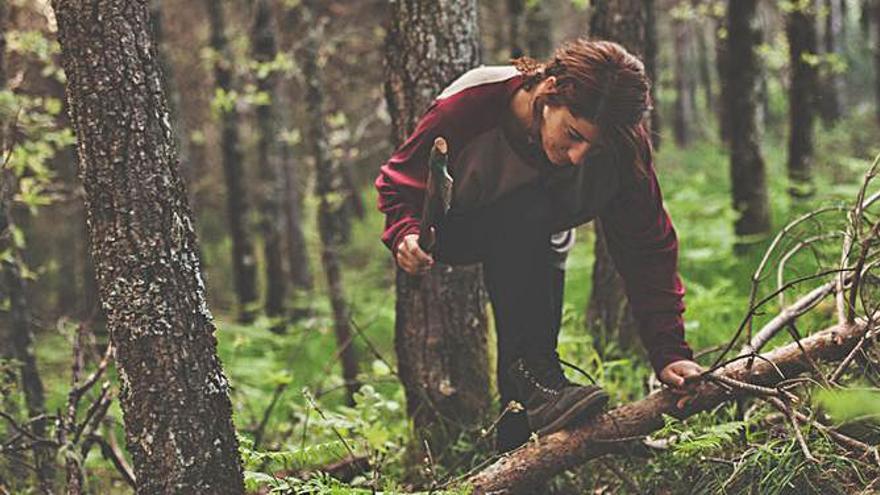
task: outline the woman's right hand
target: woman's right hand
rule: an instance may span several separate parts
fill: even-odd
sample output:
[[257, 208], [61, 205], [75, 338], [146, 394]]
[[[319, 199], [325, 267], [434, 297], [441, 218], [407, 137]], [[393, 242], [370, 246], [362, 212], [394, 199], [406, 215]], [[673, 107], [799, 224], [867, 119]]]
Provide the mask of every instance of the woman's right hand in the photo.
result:
[[403, 270], [412, 275], [421, 275], [427, 272], [433, 266], [434, 262], [432, 256], [424, 252], [418, 245], [419, 234], [410, 234], [405, 236], [398, 246], [397, 251], [396, 260], [398, 264]]

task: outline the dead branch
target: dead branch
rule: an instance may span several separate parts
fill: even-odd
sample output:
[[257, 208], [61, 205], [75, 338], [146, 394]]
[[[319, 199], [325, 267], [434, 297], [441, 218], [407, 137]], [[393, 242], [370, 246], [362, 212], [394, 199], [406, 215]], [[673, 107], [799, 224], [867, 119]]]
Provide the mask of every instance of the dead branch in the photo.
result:
[[748, 354], [759, 351], [768, 341], [780, 331], [784, 329], [788, 324], [814, 307], [827, 296], [836, 290], [836, 282], [832, 281], [822, 285], [811, 291], [791, 305], [785, 308], [775, 317], [761, 328], [758, 332], [754, 334], [750, 342], [742, 348], [741, 354]]
[[[697, 387], [696, 396], [682, 409], [677, 409], [676, 404], [680, 397], [668, 390], [653, 394], [639, 401], [616, 408], [573, 430], [561, 431], [530, 443], [468, 479], [477, 494], [534, 493], [533, 489], [554, 475], [579, 464], [607, 453], [621, 437], [636, 437], [645, 435], [662, 427], [664, 414], [685, 418], [746, 393], [737, 389], [730, 392], [710, 382], [704, 382]], [[772, 386], [781, 380], [771, 362], [789, 378], [810, 369], [797, 344], [791, 343], [766, 354], [749, 367], [743, 359], [715, 371], [720, 375], [744, 382], [765, 386]], [[815, 361], [836, 361], [847, 355], [869, 328], [866, 321], [859, 320], [851, 325], [839, 324], [803, 339], [800, 344]]]
[[[880, 458], [878, 458], [877, 447], [872, 447], [865, 443], [843, 434], [834, 429], [808, 417], [802, 413], [792, 409], [792, 415], [800, 423], [807, 424], [825, 434], [839, 445], [848, 450], [856, 450], [862, 455], [874, 454], [876, 462], [880, 465]], [[778, 409], [785, 407], [783, 402], [775, 398], [767, 398], [766, 401]]]
[[[799, 242], [781, 257], [778, 263], [777, 270], [777, 287], [782, 287], [784, 284], [784, 272], [787, 264], [790, 259], [806, 247], [813, 247], [813, 244], [837, 237], [840, 237], [844, 234], [840, 232], [831, 232], [810, 237]], [[785, 307], [785, 292], [779, 292], [779, 307]]]

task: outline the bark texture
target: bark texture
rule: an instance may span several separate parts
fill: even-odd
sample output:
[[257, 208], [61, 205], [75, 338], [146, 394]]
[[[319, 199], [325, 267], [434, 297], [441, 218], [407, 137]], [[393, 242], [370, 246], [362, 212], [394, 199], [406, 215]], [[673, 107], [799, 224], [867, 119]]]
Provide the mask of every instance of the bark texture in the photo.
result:
[[[587, 306], [586, 321], [589, 328], [598, 330], [604, 335], [613, 336], [623, 349], [633, 349], [638, 339], [638, 326], [627, 301], [622, 280], [615, 268], [607, 247], [601, 222], [594, 222], [596, 235], [594, 253], [595, 257], [592, 278], [591, 295]], [[592, 3], [594, 9], [590, 22], [590, 32], [594, 38], [615, 41], [645, 61], [649, 78], [654, 81], [655, 74], [648, 71], [648, 55], [656, 53], [651, 36], [653, 28], [649, 26], [649, 21], [653, 21], [653, 0], [623, 0], [619, 1], [597, 0]], [[656, 129], [652, 129], [652, 133], [656, 134]]]
[[[433, 453], [443, 451], [456, 430], [456, 422], [472, 424], [481, 421], [490, 403], [487, 334], [486, 298], [479, 267], [451, 267], [439, 265], [424, 277], [412, 277], [397, 267], [395, 342], [399, 374], [406, 392], [408, 412], [416, 427], [430, 442]], [[472, 0], [454, 0], [439, 2], [428, 0], [400, 0], [392, 3], [386, 49], [386, 96], [392, 121], [394, 143], [400, 143], [414, 127], [418, 119], [441, 89], [461, 74], [479, 63], [479, 55], [476, 2]]]
[[[265, 263], [265, 313], [271, 318], [279, 318], [284, 316], [284, 301], [286, 293], [286, 278], [283, 267], [283, 227], [284, 217], [281, 210], [283, 186], [278, 145], [278, 131], [276, 109], [275, 111], [278, 79], [276, 71], [270, 71], [263, 77], [258, 76], [257, 89], [267, 97], [265, 103], [258, 105], [256, 109], [257, 129], [257, 147], [256, 152], [259, 169], [260, 186], [259, 191], [260, 229], [263, 239], [263, 251]], [[266, 64], [273, 61], [277, 54], [277, 46], [272, 17], [271, 5], [268, 0], [257, 0], [252, 36], [252, 46], [254, 59], [257, 63]], [[276, 323], [274, 329], [279, 330], [283, 329], [283, 323]]]
[[788, 164], [789, 193], [797, 198], [812, 195], [812, 175], [814, 152], [813, 132], [817, 104], [818, 76], [817, 66], [808, 59], [818, 54], [815, 8], [815, 0], [800, 4], [786, 15], [786, 32], [789, 44], [791, 79], [789, 87], [789, 119]]
[[154, 42], [150, 36], [147, 1], [57, 1], [53, 2], [62, 49], [61, 58], [68, 81], [67, 94], [77, 142], [79, 174], [85, 189], [91, 251], [96, 267], [100, 295], [115, 349], [128, 451], [132, 455], [139, 493], [243, 493], [243, 480], [228, 391], [216, 350], [215, 328], [207, 305], [192, 217], [181, 176]]
[[[677, 396], [669, 390], [654, 393], [639, 401], [616, 408], [573, 430], [564, 430], [543, 438], [504, 458], [473, 476], [468, 481], [475, 489], [473, 494], [531, 494], [549, 478], [570, 468], [619, 449], [624, 439], [646, 435], [662, 427], [664, 423], [662, 415], [667, 414], [682, 419], [714, 407], [721, 403], [741, 396], [739, 392], [733, 394], [710, 382], [705, 382], [698, 387], [697, 396], [682, 409], [676, 407]], [[755, 384], [771, 386], [781, 381], [776, 368], [789, 379], [813, 368], [796, 342], [762, 355], [767, 359], [754, 360], [750, 370], [747, 358], [737, 361], [717, 371], [716, 374]], [[801, 340], [804, 351], [816, 362], [841, 360], [855, 346], [867, 329], [863, 323], [851, 325], [838, 325]]]
[[735, 233], [742, 238], [767, 233], [770, 227], [769, 208], [767, 194], [765, 165], [760, 146], [757, 119], [758, 98], [757, 89], [761, 70], [755, 51], [761, 40], [761, 33], [756, 24], [755, 14], [757, 6], [757, 0], [731, 0], [728, 4], [726, 21], [727, 35], [725, 47], [726, 55], [724, 65], [726, 84], [725, 91], [731, 153], [730, 167], [734, 210], [739, 214], [735, 222]]
[[[251, 321], [254, 315], [253, 310], [258, 298], [256, 283], [256, 262], [248, 219], [250, 206], [247, 195], [245, 174], [243, 168], [243, 155], [240, 147], [239, 114], [234, 104], [221, 112], [221, 158], [223, 166], [226, 191], [227, 218], [232, 245], [232, 263], [236, 294], [239, 305], [239, 319], [243, 322]], [[233, 89], [233, 76], [227, 38], [225, 33], [226, 25], [222, 2], [214, 0], [205, 0], [211, 31], [211, 47], [214, 52], [214, 74], [216, 90], [228, 95]]]
[[354, 394], [360, 386], [357, 380], [358, 366], [354, 346], [348, 306], [345, 298], [338, 252], [345, 234], [345, 202], [339, 164], [330, 155], [325, 127], [324, 98], [318, 64], [321, 22], [314, 20], [314, 0], [303, 1], [302, 8], [304, 25], [313, 26], [308, 33], [303, 51], [303, 72], [306, 84], [308, 113], [311, 117], [308, 130], [308, 138], [315, 161], [316, 183], [316, 194], [319, 200], [318, 213], [318, 225], [322, 246], [321, 258], [325, 273], [334, 317], [334, 327], [339, 357], [347, 392], [346, 400], [349, 405], [354, 405]]

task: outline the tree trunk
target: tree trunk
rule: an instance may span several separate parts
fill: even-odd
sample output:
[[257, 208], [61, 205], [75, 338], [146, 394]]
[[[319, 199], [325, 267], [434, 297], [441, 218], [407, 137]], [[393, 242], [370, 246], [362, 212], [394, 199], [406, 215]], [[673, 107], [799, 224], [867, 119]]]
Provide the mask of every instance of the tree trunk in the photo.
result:
[[628, 305], [622, 284], [607, 247], [601, 223], [597, 219], [594, 223], [596, 238], [594, 246], [594, 264], [591, 279], [591, 294], [586, 311], [586, 321], [588, 329], [593, 335], [594, 345], [600, 353], [604, 351], [611, 339], [622, 349], [638, 351], [638, 325]]
[[508, 41], [511, 58], [517, 58], [524, 55], [523, 47], [524, 45], [524, 33], [526, 2], [525, 0], [507, 0]]
[[789, 192], [795, 198], [809, 196], [813, 194], [812, 173], [814, 154], [813, 133], [818, 76], [815, 64], [811, 63], [808, 58], [817, 54], [817, 44], [815, 6], [815, 0], [806, 3], [802, 3], [786, 15], [786, 30], [789, 46], [791, 77], [789, 91], [789, 121], [788, 164]]
[[811, 0], [788, 13], [785, 25], [789, 49], [789, 61], [791, 68], [791, 82], [789, 86], [788, 105], [789, 131], [788, 146], [788, 167], [789, 193], [795, 198], [813, 195], [813, 125], [815, 114], [816, 93], [818, 78], [815, 64], [810, 63], [806, 58], [817, 55], [816, 34], [816, 20], [815, 1]]
[[[284, 192], [283, 199], [283, 205], [285, 224], [285, 234], [287, 246], [288, 269], [291, 282], [294, 288], [307, 292], [313, 288], [313, 281], [311, 269], [309, 262], [306, 238], [302, 228], [303, 213], [299, 182], [300, 169], [291, 145], [282, 139], [281, 145], [282, 167]], [[285, 91], [280, 91], [279, 96], [279, 114], [285, 129], [289, 129], [289, 102]]]
[[[0, 167], [0, 252], [8, 251], [9, 255], [0, 261], [0, 304], [8, 302], [8, 308], [0, 321], [0, 337], [2, 344], [0, 357], [17, 360], [20, 366], [18, 375], [24, 396], [26, 409], [29, 419], [46, 413], [43, 384], [37, 367], [29, 308], [26, 293], [26, 283], [21, 271], [23, 261], [19, 247], [14, 244], [12, 231], [16, 228], [12, 211], [12, 201], [18, 189], [18, 178], [10, 167]], [[46, 490], [51, 490], [53, 473], [53, 453], [49, 447], [34, 447], [34, 457], [39, 483]], [[6, 35], [9, 24], [9, 6], [6, 0], [0, 0], [0, 90], [6, 90], [7, 83], [6, 64]], [[0, 133], [0, 152], [7, 157], [12, 143], [7, 141], [7, 132], [14, 130], [4, 123]], [[32, 423], [32, 433], [38, 437], [45, 437], [47, 421], [39, 420]]]
[[875, 110], [877, 123], [880, 125], [880, 0], [874, 0], [873, 11], [874, 20], [873, 25], [875, 30], [874, 39], [874, 43], [875, 79]]
[[324, 99], [318, 64], [321, 22], [313, 18], [313, 8], [315, 0], [308, 0], [301, 5], [303, 16], [303, 25], [310, 26], [303, 52], [303, 72], [306, 82], [306, 101], [309, 118], [308, 139], [314, 156], [316, 177], [316, 193], [319, 199], [318, 226], [322, 244], [322, 259], [334, 316], [334, 327], [340, 361], [347, 392], [346, 400], [349, 405], [354, 405], [354, 394], [360, 388], [357, 379], [358, 368], [348, 308], [343, 289], [338, 251], [344, 234], [341, 218], [345, 213], [346, 205], [341, 190], [339, 164], [331, 158], [328, 148], [325, 126]]
[[735, 232], [744, 242], [751, 240], [745, 237], [765, 234], [770, 227], [764, 160], [762, 156], [757, 126], [757, 87], [761, 70], [755, 51], [760, 42], [761, 34], [755, 23], [756, 0], [729, 0], [726, 20], [727, 30], [725, 68], [726, 92], [726, 106], [729, 122], [731, 157], [730, 166], [734, 209], [739, 215], [735, 222]]
[[[395, 341], [399, 375], [405, 388], [408, 412], [421, 438], [428, 440], [435, 456], [445, 451], [450, 440], [454, 440], [460, 424], [477, 424], [489, 408], [489, 374], [487, 340], [486, 299], [480, 267], [453, 267], [438, 265], [423, 277], [412, 277], [397, 267]], [[392, 120], [393, 140], [399, 144], [412, 131], [419, 117], [442, 88], [468, 69], [479, 63], [479, 53], [476, 0], [453, 0], [442, 2], [427, 0], [402, 0], [392, 3], [390, 25], [386, 42], [386, 96]]]
[[[696, 37], [699, 78], [700, 84], [702, 86], [704, 97], [704, 107], [708, 113], [716, 112], [716, 104], [714, 96], [709, 58], [709, 49], [707, 40], [706, 31], [703, 21], [706, 17], [699, 17], [694, 26], [695, 37]], [[692, 0], [692, 4], [695, 9], [699, 6], [700, 0]]]
[[689, 49], [688, 30], [687, 21], [679, 16], [674, 16], [672, 22], [672, 28], [674, 39], [674, 68], [675, 90], [674, 133], [676, 144], [680, 147], [687, 147], [691, 141], [690, 123], [693, 117], [693, 110], [690, 98], [690, 80], [687, 56]]
[[[594, 253], [593, 282], [586, 312], [586, 323], [592, 327], [598, 324], [600, 332], [604, 334], [616, 334], [616, 338], [622, 349], [636, 349], [638, 338], [638, 326], [627, 301], [622, 280], [617, 273], [606, 247], [605, 238], [600, 222], [594, 222], [596, 234]], [[622, 44], [627, 50], [644, 59], [648, 70], [648, 49], [653, 43], [648, 35], [654, 30], [648, 26], [653, 17], [648, 14], [653, 12], [653, 0], [623, 0], [619, 1], [597, 0], [593, 2], [594, 11], [590, 21], [590, 32], [595, 38], [611, 40]], [[655, 74], [648, 72], [649, 77], [654, 81]], [[654, 135], [656, 130], [652, 128]]]
[[654, 106], [651, 111], [650, 118], [650, 129], [652, 140], [652, 144], [655, 150], [659, 150], [662, 142], [661, 134], [662, 124], [659, 108], [657, 104], [657, 89], [659, 86], [659, 73], [656, 67], [658, 54], [658, 41], [656, 25], [656, 7], [655, 0], [642, 0], [645, 14], [645, 46], [642, 58], [645, 65], [646, 72], [651, 82], [650, 91], [650, 96]]
[[[260, 187], [259, 192], [260, 228], [263, 239], [266, 290], [265, 295], [265, 312], [268, 317], [277, 319], [284, 316], [284, 302], [286, 291], [286, 278], [283, 268], [282, 234], [284, 218], [281, 213], [282, 194], [283, 188], [279, 161], [277, 116], [275, 110], [278, 78], [275, 71], [270, 71], [263, 77], [258, 76], [257, 85], [258, 91], [266, 95], [266, 102], [256, 106], [257, 132], [257, 160], [259, 164]], [[271, 6], [268, 0], [257, 0], [252, 36], [253, 57], [258, 64], [267, 64], [273, 62], [277, 54], [276, 39], [272, 22]], [[284, 331], [284, 321], [273, 323], [273, 331]]]
[[[306, 168], [300, 166], [301, 161], [293, 154], [293, 144], [286, 139], [281, 139], [282, 170], [284, 183], [283, 205], [285, 220], [285, 235], [287, 246], [288, 269], [291, 283], [298, 292], [294, 298], [295, 311], [309, 306], [307, 294], [313, 289], [314, 284], [312, 270], [310, 265], [306, 238], [302, 227], [303, 211]], [[284, 78], [281, 83], [282, 88], [278, 93], [278, 114], [284, 133], [293, 130], [291, 99], [299, 99], [298, 89], [290, 79]], [[292, 50], [290, 36], [299, 24], [298, 7], [285, 6], [282, 15], [284, 27], [281, 32], [284, 41], [283, 52]], [[291, 92], [297, 90], [297, 95]]]
[[728, 48], [729, 42], [729, 35], [725, 16], [715, 17], [715, 54], [716, 70], [718, 75], [719, 87], [718, 109], [717, 113], [718, 117], [719, 132], [719, 136], [723, 144], [730, 145], [730, 130], [731, 122], [729, 104], [729, 84], [727, 68], [728, 64], [729, 52]]
[[[695, 397], [682, 410], [675, 407], [680, 396], [668, 390], [658, 391], [639, 401], [618, 407], [575, 429], [561, 431], [534, 442], [495, 463], [467, 480], [474, 488], [474, 494], [535, 494], [534, 486], [539, 486], [553, 476], [589, 460], [624, 448], [626, 444], [618, 440], [644, 436], [664, 426], [663, 414], [683, 419], [743, 395], [739, 390], [732, 392], [710, 382], [703, 382], [697, 389]], [[766, 359], [754, 360], [750, 369], [749, 360], [743, 359], [718, 370], [716, 374], [742, 381], [771, 387], [780, 381], [779, 372], [790, 378], [810, 369], [809, 361], [802, 358], [805, 351], [815, 362], [840, 360], [854, 347], [866, 330], [865, 324], [835, 326], [800, 340], [804, 352], [795, 342], [763, 355]]]
[[[822, 112], [822, 117], [826, 124], [833, 124], [839, 120], [841, 116], [842, 79], [833, 69], [833, 65], [826, 62], [824, 76], [821, 86], [822, 94], [822, 103], [819, 108]], [[842, 31], [843, 21], [841, 14], [839, 0], [824, 0], [825, 20], [824, 43], [824, 49], [826, 57], [843, 57], [840, 49], [842, 41]]]
[[346, 233], [346, 238], [350, 236], [350, 232], [351, 224], [350, 220], [351, 216], [361, 220], [365, 218], [366, 211], [363, 202], [359, 193], [358, 187], [353, 168], [350, 162], [346, 161], [341, 163], [339, 172], [346, 197], [346, 214], [349, 219], [346, 223], [348, 230]]
[[78, 145], [79, 174], [84, 186], [91, 250], [97, 272], [99, 291], [111, 335], [121, 386], [120, 400], [124, 416], [127, 445], [133, 461], [139, 493], [243, 493], [243, 478], [226, 379], [217, 356], [214, 324], [207, 303], [192, 216], [178, 168], [178, 161], [155, 46], [150, 37], [147, 1], [56, 1], [52, 3], [57, 17], [62, 62], [67, 78], [67, 96]]
[[534, 2], [528, 2], [526, 6], [526, 16], [525, 20], [526, 28], [526, 43], [529, 56], [541, 60], [546, 59], [552, 53], [553, 47], [551, 25], [551, 15], [545, 5], [546, 0]]
[[[232, 243], [232, 263], [236, 294], [239, 306], [239, 320], [243, 322], [253, 321], [254, 307], [258, 298], [256, 283], [256, 260], [251, 239], [251, 230], [248, 222], [250, 207], [245, 186], [246, 180], [243, 168], [243, 157], [239, 141], [239, 114], [234, 103], [230, 107], [222, 109], [220, 117], [222, 122], [221, 141], [221, 150], [227, 196], [226, 201], [229, 230]], [[222, 3], [215, 0], [205, 0], [209, 16], [211, 32], [211, 47], [215, 53], [214, 70], [216, 90], [228, 96], [233, 91], [232, 82], [232, 61], [225, 32], [226, 26]]]

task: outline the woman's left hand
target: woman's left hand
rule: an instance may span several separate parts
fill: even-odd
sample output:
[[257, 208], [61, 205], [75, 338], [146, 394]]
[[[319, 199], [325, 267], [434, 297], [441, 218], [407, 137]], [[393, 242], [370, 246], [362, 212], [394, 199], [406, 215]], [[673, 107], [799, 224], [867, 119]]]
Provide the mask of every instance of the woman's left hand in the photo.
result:
[[698, 377], [704, 370], [698, 363], [690, 360], [679, 360], [669, 364], [662, 369], [658, 377], [660, 381], [669, 386], [674, 393], [684, 396], [677, 402], [677, 407], [683, 408], [686, 403], [693, 395], [693, 385], [697, 383], [694, 379]]

